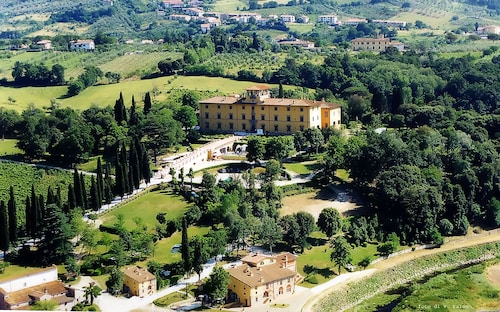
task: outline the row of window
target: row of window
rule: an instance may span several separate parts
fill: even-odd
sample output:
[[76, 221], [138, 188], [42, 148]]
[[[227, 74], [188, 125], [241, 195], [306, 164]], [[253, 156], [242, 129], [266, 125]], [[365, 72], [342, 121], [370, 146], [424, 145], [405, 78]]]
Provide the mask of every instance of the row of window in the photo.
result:
[[[274, 125], [273, 130], [275, 132], [280, 132], [280, 130], [279, 125]], [[222, 123], [218, 122], [217, 125], [217, 130], [222, 130]], [[229, 130], [235, 130], [234, 127], [234, 123], [229, 123]], [[291, 132], [291, 125], [286, 125], [286, 132]], [[247, 124], [244, 123], [240, 126], [242, 126], [242, 130], [248, 130], [247, 128]], [[210, 129], [210, 124], [209, 122], [205, 122], [205, 129]], [[260, 130], [261, 129], [264, 131], [266, 131], [266, 126], [265, 124], [261, 124]], [[302, 125], [299, 126], [300, 131], [304, 131], [304, 126]]]
[[[278, 111], [278, 107], [276, 106], [274, 106], [274, 111]], [[265, 110], [265, 106], [261, 106], [261, 110], [263, 111]], [[287, 106], [287, 111], [290, 111], [291, 109], [291, 107], [289, 106]], [[243, 105], [241, 106], [242, 110], [245, 110], [245, 105]], [[207, 104], [205, 104], [205, 108], [208, 109], [209, 107], [209, 105]], [[302, 107], [300, 107], [300, 111], [303, 112], [304, 110], [304, 108]], [[229, 109], [232, 110], [233, 106], [231, 105], [229, 105]], [[220, 109], [221, 107], [221, 105], [217, 105], [217, 108]], [[252, 110], [253, 110], [256, 108], [253, 106], [251, 106]]]
[[[299, 116], [299, 122], [304, 122], [304, 116], [303, 115]], [[279, 115], [274, 115], [274, 121], [279, 121]], [[291, 116], [289, 115], [286, 116], [286, 121], [290, 122], [291, 120]], [[241, 120], [246, 120], [246, 114], [242, 114]], [[266, 120], [265, 116], [263, 113], [261, 116], [261, 120], [264, 121]], [[205, 119], [209, 119], [209, 113], [205, 113]], [[221, 113], [217, 113], [217, 119], [221, 119]], [[231, 112], [229, 115], [229, 119], [231, 120], [233, 119], [233, 115]], [[255, 116], [254, 115], [250, 116], [252, 117], [251, 120], [255, 120]], [[314, 117], [313, 115], [313, 119], [314, 121]]]

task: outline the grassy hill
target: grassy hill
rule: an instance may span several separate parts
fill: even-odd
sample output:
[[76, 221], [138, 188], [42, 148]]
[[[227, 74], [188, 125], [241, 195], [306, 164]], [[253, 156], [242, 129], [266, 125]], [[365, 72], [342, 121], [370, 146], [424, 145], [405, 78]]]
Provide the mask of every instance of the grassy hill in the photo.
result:
[[[136, 99], [141, 99], [146, 92], [152, 91], [156, 91], [157, 95], [157, 100], [164, 100], [172, 89], [187, 89], [205, 91], [214, 91], [226, 94], [239, 93], [246, 88], [256, 84], [253, 82], [237, 81], [224, 78], [189, 76], [181, 76], [177, 77], [171, 76], [145, 80], [128, 81], [116, 84], [96, 86], [90, 87], [75, 97], [64, 98], [68, 87], [36, 87], [16, 88], [0, 87], [0, 107], [4, 107], [7, 109], [14, 109], [20, 112], [27, 108], [31, 102], [37, 107], [49, 106], [51, 99], [55, 99], [63, 106], [69, 106], [75, 109], [83, 110], [94, 104], [101, 106], [113, 105], [118, 97], [121, 91], [128, 106], [133, 94]], [[8, 101], [9, 97], [15, 99], [15, 104]]]

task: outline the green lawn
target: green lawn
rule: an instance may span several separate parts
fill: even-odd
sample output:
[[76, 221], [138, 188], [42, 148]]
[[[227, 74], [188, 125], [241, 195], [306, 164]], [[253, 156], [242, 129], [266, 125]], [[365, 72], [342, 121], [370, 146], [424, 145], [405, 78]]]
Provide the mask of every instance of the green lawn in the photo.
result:
[[24, 152], [16, 147], [17, 140], [13, 139], [3, 139], [1, 140], [0, 141], [0, 156], [12, 155], [21, 154]]
[[300, 163], [285, 163], [283, 164], [285, 168], [285, 169], [293, 172], [299, 174], [307, 175], [318, 169], [319, 165], [320, 164], [314, 163], [306, 163], [308, 164]]
[[180, 218], [189, 204], [179, 195], [174, 195], [168, 191], [162, 191], [158, 190], [147, 193], [128, 203], [121, 206], [102, 216], [103, 224], [107, 226], [111, 226], [117, 221], [116, 216], [121, 213], [125, 218], [125, 223], [124, 225], [127, 230], [133, 230], [136, 226], [134, 219], [139, 218], [141, 219], [142, 224], [146, 225], [150, 231], [154, 231], [157, 222], [156, 217], [157, 213], [166, 212], [167, 214], [167, 219], [175, 219]]
[[[154, 255], [150, 257], [146, 260], [137, 263], [137, 265], [146, 266], [148, 261], [155, 261], [161, 263], [173, 263], [181, 260], [181, 256], [180, 252], [172, 252], [172, 247], [176, 244], [180, 244], [182, 239], [181, 236], [181, 232], [177, 231], [171, 237], [162, 239], [157, 243], [155, 248]], [[198, 227], [192, 226], [188, 228], [188, 237], [200, 236], [204, 235], [210, 231], [210, 227]]]
[[184, 293], [179, 292], [176, 292], [169, 294], [160, 298], [155, 300], [154, 304], [161, 307], [167, 307], [172, 304], [176, 302], [182, 301], [186, 299], [186, 294]]

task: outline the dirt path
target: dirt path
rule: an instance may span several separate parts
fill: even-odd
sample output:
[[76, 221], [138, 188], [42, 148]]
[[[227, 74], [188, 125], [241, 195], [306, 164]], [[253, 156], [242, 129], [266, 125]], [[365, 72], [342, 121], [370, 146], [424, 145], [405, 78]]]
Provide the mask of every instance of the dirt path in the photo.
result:
[[[367, 277], [379, 270], [384, 270], [414, 259], [429, 255], [456, 249], [498, 241], [500, 241], [500, 229], [494, 229], [496, 230], [486, 231], [478, 234], [472, 233], [472, 232], [465, 236], [453, 237], [447, 238], [444, 245], [439, 248], [431, 249], [424, 249], [389, 258], [379, 262], [372, 266], [375, 270], [368, 271], [364, 274], [357, 276], [356, 280]], [[303, 307], [301, 311], [307, 312], [312, 311], [315, 304], [333, 292], [346, 286], [352, 280], [348, 278], [345, 282], [337, 284], [314, 297], [311, 297], [307, 303]], [[494, 271], [492, 271], [496, 279], [491, 281], [499, 282], [496, 285], [500, 286], [500, 265], [493, 267]]]
[[487, 268], [486, 273], [486, 275], [490, 282], [495, 286], [499, 288], [500, 288], [500, 264], [498, 264]]

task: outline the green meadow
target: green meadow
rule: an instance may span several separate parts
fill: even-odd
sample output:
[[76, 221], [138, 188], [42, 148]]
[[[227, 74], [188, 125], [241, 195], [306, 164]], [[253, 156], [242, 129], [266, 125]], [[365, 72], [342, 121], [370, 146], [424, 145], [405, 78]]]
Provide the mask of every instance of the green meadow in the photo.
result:
[[1, 156], [14, 155], [21, 154], [24, 152], [16, 147], [17, 141], [18, 140], [12, 139], [0, 139], [0, 158]]
[[[101, 106], [113, 105], [122, 91], [127, 107], [131, 102], [131, 97], [135, 96], [136, 101], [140, 101], [145, 93], [157, 90], [160, 92], [156, 99], [160, 101], [168, 96], [167, 94], [171, 89], [201, 90], [214, 91], [223, 94], [228, 94], [241, 93], [244, 89], [257, 84], [253, 82], [237, 81], [225, 78], [198, 76], [170, 76], [151, 79], [127, 81], [115, 84], [93, 86], [86, 89], [78, 95], [70, 98], [64, 98], [68, 88], [64, 86], [48, 87], [35, 87], [13, 88], [0, 86], [0, 107], [7, 109], [12, 109], [21, 112], [27, 108], [32, 103], [36, 107], [41, 108], [49, 106], [53, 98], [64, 107], [71, 107], [77, 110], [85, 110], [93, 104]], [[9, 101], [10, 98], [15, 101]]]

